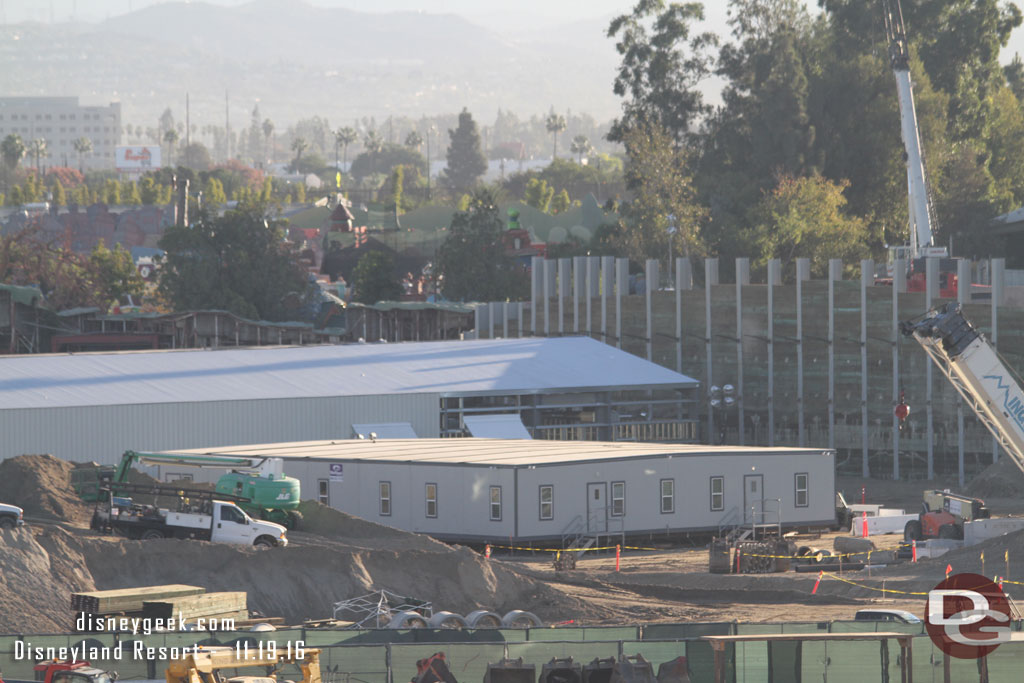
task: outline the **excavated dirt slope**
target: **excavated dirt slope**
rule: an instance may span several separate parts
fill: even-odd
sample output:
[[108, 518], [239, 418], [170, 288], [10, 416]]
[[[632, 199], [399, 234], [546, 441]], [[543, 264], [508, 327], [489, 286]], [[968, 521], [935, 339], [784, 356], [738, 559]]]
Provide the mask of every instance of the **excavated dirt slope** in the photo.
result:
[[27, 516], [57, 521], [63, 521], [78, 524], [88, 524], [93, 509], [80, 500], [70, 485], [70, 472], [74, 468], [73, 464], [50, 455], [24, 455], [0, 461], [0, 501], [22, 507]]
[[204, 586], [209, 591], [247, 591], [250, 609], [298, 623], [306, 618], [331, 618], [333, 602], [383, 589], [433, 602], [435, 608], [465, 613], [482, 607], [500, 612], [516, 609], [535, 611], [545, 621], [590, 613], [585, 604], [520, 573], [504, 562], [488, 561], [466, 548], [452, 547], [429, 538], [372, 523], [312, 502], [302, 504], [305, 531], [290, 533], [290, 547], [264, 550], [224, 544], [179, 540], [134, 541], [97, 535], [84, 529], [92, 510], [77, 500], [68, 482], [71, 465], [50, 456], [21, 456], [0, 464], [0, 499], [23, 506], [29, 516], [63, 524], [32, 524], [21, 530], [0, 533], [0, 632], [51, 632], [71, 629], [70, 593], [77, 591], [178, 583]]

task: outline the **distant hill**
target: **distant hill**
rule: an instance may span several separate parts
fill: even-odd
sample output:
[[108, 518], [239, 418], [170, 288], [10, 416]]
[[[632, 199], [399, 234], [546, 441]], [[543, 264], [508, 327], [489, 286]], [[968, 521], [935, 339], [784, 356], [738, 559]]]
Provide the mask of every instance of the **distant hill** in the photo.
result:
[[225, 89], [230, 92], [233, 127], [247, 126], [250, 109], [258, 100], [262, 114], [284, 125], [318, 113], [338, 125], [362, 116], [420, 115], [455, 112], [467, 105], [482, 121], [490, 121], [499, 107], [525, 115], [543, 112], [550, 106], [589, 113], [601, 121], [615, 116], [619, 106], [611, 90], [616, 60], [611, 40], [605, 38], [601, 21], [581, 21], [563, 28], [539, 26], [534, 33], [510, 40], [456, 15], [413, 12], [374, 14], [338, 8], [316, 8], [300, 0], [257, 0], [241, 6], [223, 7], [202, 2], [158, 4], [95, 24], [16, 24], [0, 28], [0, 95], [79, 95], [87, 104], [121, 100], [125, 122], [150, 127], [168, 104], [180, 119], [186, 90], [191, 94], [193, 122], [222, 124]]

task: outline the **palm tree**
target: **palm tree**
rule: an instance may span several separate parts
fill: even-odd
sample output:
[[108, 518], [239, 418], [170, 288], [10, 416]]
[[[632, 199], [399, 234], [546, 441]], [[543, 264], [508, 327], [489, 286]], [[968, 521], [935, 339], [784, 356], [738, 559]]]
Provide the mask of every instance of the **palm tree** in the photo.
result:
[[292, 141], [291, 148], [297, 154], [293, 162], [293, 167], [297, 173], [298, 172], [302, 154], [308, 147], [307, 141], [301, 137], [297, 137]]
[[343, 152], [343, 165], [347, 165], [347, 150], [350, 145], [358, 140], [358, 134], [356, 130], [351, 127], [344, 127], [339, 129], [335, 132], [336, 156], [337, 158], [337, 148], [339, 144]]
[[557, 156], [557, 137], [559, 133], [565, 131], [567, 127], [565, 116], [552, 112], [547, 118], [545, 122], [547, 131], [553, 134], [553, 161]]
[[264, 156], [266, 160], [272, 162], [269, 156], [269, 144], [274, 131], [275, 126], [271, 120], [268, 118], [262, 122], [262, 131], [264, 135]]
[[48, 156], [47, 143], [44, 138], [36, 138], [29, 143], [28, 149], [29, 153], [35, 160], [37, 178], [41, 178], [41, 172], [40, 159]]
[[571, 152], [578, 156], [578, 163], [582, 166], [582, 156], [591, 154], [593, 151], [593, 147], [586, 136], [581, 134], [574, 137], [571, 144]]
[[91, 139], [85, 137], [81, 137], [73, 141], [73, 147], [79, 158], [79, 169], [84, 174], [83, 157], [93, 151], [93, 145]]
[[180, 138], [179, 134], [173, 127], [165, 132], [163, 140], [169, 144], [169, 162], [171, 166], [173, 166], [174, 148]]
[[405, 141], [405, 145], [411, 148], [418, 150], [423, 143], [423, 138], [417, 131], [413, 130], [408, 135]]
[[371, 158], [371, 175], [375, 174], [375, 165], [377, 156], [383, 149], [384, 144], [382, 138], [378, 132], [374, 130], [370, 130], [364, 138], [364, 148]]

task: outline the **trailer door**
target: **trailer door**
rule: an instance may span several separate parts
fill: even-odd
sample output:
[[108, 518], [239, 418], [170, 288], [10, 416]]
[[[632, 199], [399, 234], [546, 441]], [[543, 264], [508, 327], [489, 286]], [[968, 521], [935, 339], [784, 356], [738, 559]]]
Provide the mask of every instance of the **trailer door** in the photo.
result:
[[763, 491], [763, 475], [744, 475], [744, 521], [747, 523], [762, 523], [764, 494]]
[[607, 533], [607, 522], [608, 505], [607, 498], [607, 483], [601, 482], [587, 484], [587, 531], [593, 533]]

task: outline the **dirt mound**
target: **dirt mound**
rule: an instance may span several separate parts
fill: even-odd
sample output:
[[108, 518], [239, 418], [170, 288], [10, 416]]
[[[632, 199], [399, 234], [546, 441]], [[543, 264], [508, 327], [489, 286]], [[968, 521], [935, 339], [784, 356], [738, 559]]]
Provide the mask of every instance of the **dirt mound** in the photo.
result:
[[1009, 457], [1004, 457], [987, 467], [970, 481], [964, 491], [969, 495], [984, 498], [990, 497], [997, 498], [1019, 498], [1024, 497], [1024, 475]]
[[70, 473], [74, 468], [73, 464], [50, 455], [23, 455], [3, 460], [0, 464], [0, 501], [22, 507], [25, 511], [26, 516], [87, 525], [93, 512], [75, 493], [70, 483]]
[[250, 609], [297, 623], [307, 618], [331, 618], [333, 603], [383, 588], [396, 593], [432, 601], [436, 609], [447, 609], [463, 613], [483, 608], [502, 612], [513, 609], [528, 609], [549, 620], [577, 616], [587, 611], [584, 604], [519, 573], [504, 563], [486, 560], [467, 549], [386, 551], [358, 548], [337, 542], [261, 550], [231, 545], [169, 539], [153, 541], [112, 541], [108, 539], [80, 538], [76, 541], [99, 590], [172, 583], [204, 586], [209, 591], [247, 590]]
[[340, 511], [315, 501], [302, 501], [298, 510], [303, 516], [299, 528], [303, 532], [344, 541], [356, 546], [402, 550], [432, 550], [437, 551], [450, 549], [447, 545], [424, 535], [412, 533], [366, 520]]
[[71, 592], [96, 589], [86, 569], [81, 553], [67, 543], [67, 533], [54, 526], [38, 538], [27, 528], [15, 530], [0, 530], [0, 632], [9, 633], [29, 632], [48, 633], [66, 631], [73, 627], [73, 618], [69, 609]]

